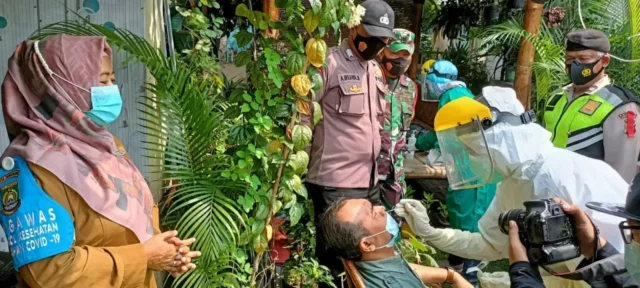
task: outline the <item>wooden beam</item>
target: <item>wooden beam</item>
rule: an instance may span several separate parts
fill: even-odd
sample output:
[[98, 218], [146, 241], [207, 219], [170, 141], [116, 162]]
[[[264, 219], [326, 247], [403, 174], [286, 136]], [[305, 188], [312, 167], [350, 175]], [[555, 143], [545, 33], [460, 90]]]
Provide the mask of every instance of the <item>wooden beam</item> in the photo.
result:
[[414, 0], [413, 4], [415, 11], [415, 18], [413, 22], [412, 32], [415, 34], [414, 43], [414, 52], [411, 63], [408, 70], [409, 77], [414, 80], [418, 79], [417, 78], [417, 73], [418, 69], [421, 65], [420, 60], [421, 48], [420, 50], [421, 36], [421, 32], [423, 13], [424, 0]]
[[[514, 88], [518, 98], [526, 109], [530, 109], [531, 101], [532, 64], [535, 56], [535, 50], [532, 44], [523, 37], [518, 55]], [[541, 22], [544, 0], [528, 0], [527, 3], [523, 27], [526, 31], [533, 35], [538, 35], [538, 32]]]

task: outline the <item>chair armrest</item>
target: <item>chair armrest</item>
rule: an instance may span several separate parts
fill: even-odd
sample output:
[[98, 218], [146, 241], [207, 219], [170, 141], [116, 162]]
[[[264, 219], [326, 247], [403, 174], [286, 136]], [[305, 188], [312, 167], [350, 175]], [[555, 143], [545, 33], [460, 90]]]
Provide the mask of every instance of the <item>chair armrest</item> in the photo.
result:
[[350, 260], [342, 258], [341, 259], [342, 261], [345, 269], [347, 280], [350, 285], [350, 287], [355, 288], [366, 288], [366, 287], [362, 278], [357, 268], [354, 263]]

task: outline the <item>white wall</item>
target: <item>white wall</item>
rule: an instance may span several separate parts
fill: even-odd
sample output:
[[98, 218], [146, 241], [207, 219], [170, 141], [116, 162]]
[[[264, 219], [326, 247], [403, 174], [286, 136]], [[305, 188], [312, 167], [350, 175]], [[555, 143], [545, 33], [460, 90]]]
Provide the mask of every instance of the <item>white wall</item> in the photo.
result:
[[[7, 71], [7, 60], [12, 54], [16, 46], [26, 39], [40, 28], [52, 23], [67, 20], [73, 20], [77, 18], [73, 13], [66, 11], [66, 7], [77, 12], [81, 15], [89, 18], [92, 22], [101, 24], [110, 23], [119, 28], [125, 28], [145, 38], [145, 0], [0, 0], [0, 16], [6, 19], [7, 26], [3, 28], [3, 21], [0, 17], [0, 76], [2, 80]], [[114, 66], [118, 83], [122, 88], [123, 98], [125, 102], [121, 117], [114, 123], [107, 128], [124, 143], [134, 162], [144, 175], [148, 176], [147, 160], [142, 149], [142, 142], [145, 138], [141, 131], [138, 118], [142, 118], [143, 114], [137, 110], [143, 108], [138, 103], [144, 94], [144, 86], [146, 77], [144, 67], [136, 63], [130, 63], [127, 67], [123, 63], [127, 58], [125, 53], [119, 52], [114, 56]], [[6, 133], [4, 118], [0, 116], [0, 151], [4, 151], [9, 143]]]

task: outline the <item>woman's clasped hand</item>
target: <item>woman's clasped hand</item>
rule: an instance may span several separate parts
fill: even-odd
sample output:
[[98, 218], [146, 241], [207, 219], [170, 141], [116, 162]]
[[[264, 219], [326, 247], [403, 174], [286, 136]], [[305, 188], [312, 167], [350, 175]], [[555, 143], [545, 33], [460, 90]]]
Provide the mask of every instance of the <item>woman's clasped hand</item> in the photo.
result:
[[146, 252], [148, 269], [159, 271], [168, 271], [173, 277], [177, 277], [187, 272], [196, 268], [192, 260], [202, 255], [200, 251], [191, 251], [190, 246], [195, 242], [196, 238], [191, 238], [184, 240], [177, 237], [178, 232], [174, 230], [156, 235], [143, 244]]

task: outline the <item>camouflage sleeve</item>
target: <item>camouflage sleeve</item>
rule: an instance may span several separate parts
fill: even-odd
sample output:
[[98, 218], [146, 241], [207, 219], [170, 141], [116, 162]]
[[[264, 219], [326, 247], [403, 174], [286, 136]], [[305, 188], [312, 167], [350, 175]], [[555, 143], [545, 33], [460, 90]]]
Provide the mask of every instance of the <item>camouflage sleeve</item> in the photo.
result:
[[415, 117], [417, 104], [419, 96], [420, 87], [416, 82], [412, 80], [414, 84], [414, 89], [415, 91], [413, 101], [412, 109], [412, 113], [411, 120], [413, 121]]

